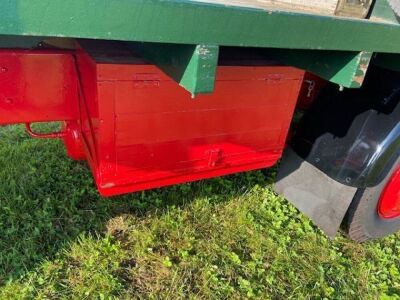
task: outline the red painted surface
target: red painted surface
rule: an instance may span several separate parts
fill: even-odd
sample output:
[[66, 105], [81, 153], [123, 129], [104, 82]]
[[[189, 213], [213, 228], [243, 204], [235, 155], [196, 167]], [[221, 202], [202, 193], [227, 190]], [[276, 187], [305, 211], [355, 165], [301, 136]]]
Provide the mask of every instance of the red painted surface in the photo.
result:
[[78, 118], [79, 114], [77, 108], [77, 85], [74, 59], [71, 53], [65, 52], [33, 51], [15, 50], [0, 50], [0, 124], [8, 124], [42, 122], [68, 120], [73, 120]]
[[63, 128], [64, 135], [63, 138], [64, 144], [67, 150], [67, 154], [71, 159], [78, 160], [85, 160], [86, 156], [84, 150], [84, 146], [82, 138], [80, 123], [77, 121], [68, 121], [63, 123]]
[[82, 133], [86, 153], [100, 192], [106, 196], [148, 189], [185, 182], [273, 166], [281, 156], [300, 89], [304, 73], [294, 68], [284, 67], [224, 66], [218, 68], [215, 92], [211, 95], [198, 96], [194, 101], [188, 93], [154, 66], [141, 63], [132, 64], [120, 63], [110, 63], [110, 56], [104, 64], [83, 52], [78, 57], [84, 102], [80, 100]]
[[79, 49], [78, 53], [35, 51], [0, 51], [0, 110], [0, 124], [25, 123], [48, 121], [64, 121], [63, 131], [49, 136], [63, 138], [69, 156], [74, 159], [86, 159], [94, 175], [97, 186], [102, 195], [108, 196], [148, 189], [272, 166], [281, 156], [303, 80], [304, 72], [294, 68], [274, 66], [222, 66], [218, 68], [215, 92], [211, 95], [202, 95], [192, 100], [191, 95], [154, 66], [149, 65], [127, 53], [94, 55]]
[[297, 109], [308, 110], [317, 98], [322, 89], [327, 85], [327, 81], [311, 73], [306, 72], [304, 76], [303, 84], [300, 93], [297, 105]]
[[390, 180], [382, 193], [378, 207], [378, 212], [381, 217], [387, 219], [391, 219], [395, 218], [400, 217], [400, 165], [392, 176]]

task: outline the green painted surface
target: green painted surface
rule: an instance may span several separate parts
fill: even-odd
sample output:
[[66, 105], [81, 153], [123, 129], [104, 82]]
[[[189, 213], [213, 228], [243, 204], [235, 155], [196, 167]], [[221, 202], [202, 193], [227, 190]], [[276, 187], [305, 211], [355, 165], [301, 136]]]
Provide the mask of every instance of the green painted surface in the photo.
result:
[[218, 61], [219, 47], [210, 45], [189, 45], [171, 44], [149, 43], [132, 43], [131, 47], [140, 52], [147, 60], [156, 65], [167, 74], [193, 95], [208, 93], [212, 93], [214, 89], [215, 78]]
[[[371, 14], [371, 18], [379, 19], [394, 23], [399, 24], [400, 19], [396, 16], [394, 12], [390, 6], [387, 0], [377, 0], [375, 4], [374, 8]], [[378, 66], [388, 69], [400, 72], [400, 55], [396, 54], [376, 53], [372, 59], [372, 63]]]
[[400, 55], [398, 54], [378, 54], [373, 58], [373, 63], [378, 66], [391, 70], [400, 72]]
[[295, 66], [313, 73], [323, 78], [332, 82], [348, 88], [357, 88], [361, 87], [368, 69], [372, 54], [371, 52], [352, 52], [330, 51], [300, 50], [275, 50], [270, 53], [272, 56], [286, 64]]
[[373, 10], [371, 14], [371, 18], [375, 20], [380, 20], [386, 22], [390, 22], [395, 24], [399, 24], [399, 21], [394, 12], [390, 6], [387, 0], [377, 0], [374, 6]]
[[400, 53], [400, 24], [374, 22], [365, 20], [311, 15], [246, 8], [241, 8], [179, 0], [54, 0], [49, 1], [39, 0], [1, 0], [0, 5], [0, 34], [40, 36], [57, 36], [136, 41], [192, 44], [244, 46], [282, 48], [340, 50]]

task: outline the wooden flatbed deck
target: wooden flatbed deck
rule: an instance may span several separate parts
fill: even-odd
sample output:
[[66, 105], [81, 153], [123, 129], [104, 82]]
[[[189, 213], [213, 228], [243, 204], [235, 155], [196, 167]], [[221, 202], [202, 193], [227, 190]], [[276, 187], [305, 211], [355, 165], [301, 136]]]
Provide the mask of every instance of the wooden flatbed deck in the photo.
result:
[[277, 10], [299, 12], [306, 12], [323, 15], [334, 15], [338, 6], [338, 0], [193, 0], [193, 2], [202, 2], [216, 4], [220, 4], [230, 6], [234, 6], [254, 8], [269, 10]]
[[[367, 20], [355, 18], [347, 18], [309, 13], [298, 13], [275, 9], [265, 12], [271, 0], [133, 0], [115, 1], [93, 0], [54, 0], [50, 1], [36, 0], [14, 0], [12, 1], [0, 1], [0, 36], [18, 36], [22, 39], [26, 37], [64, 37], [181, 44], [300, 49], [350, 51], [363, 51], [389, 53], [400, 53], [400, 25], [393, 12], [385, 0], [377, 0], [372, 13], [374, 19]], [[295, 1], [301, 0], [279, 0], [282, 5]], [[303, 0], [304, 3], [316, 3], [317, 0]], [[255, 7], [250, 9], [242, 7]]]

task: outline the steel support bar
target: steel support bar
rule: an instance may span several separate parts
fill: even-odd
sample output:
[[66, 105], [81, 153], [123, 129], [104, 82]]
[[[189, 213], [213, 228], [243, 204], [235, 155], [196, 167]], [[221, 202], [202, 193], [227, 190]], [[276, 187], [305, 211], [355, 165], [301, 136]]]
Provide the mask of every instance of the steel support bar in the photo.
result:
[[398, 54], [376, 54], [376, 55], [373, 60], [373, 63], [378, 66], [383, 67], [383, 68], [395, 71], [400, 72], [400, 55]]
[[4, 35], [0, 37], [0, 49], [4, 48], [11, 49], [30, 49], [36, 47], [39, 43], [45, 39], [44, 37], [32, 36], [34, 37], [28, 36], [29, 37], [14, 36], [10, 36]]
[[219, 47], [208, 45], [189, 45], [171, 44], [149, 43], [131, 43], [130, 46], [135, 50], [139, 52], [148, 60], [160, 68], [165, 73], [173, 79], [194, 96], [198, 94], [211, 93], [214, 91], [214, 87], [218, 60]]
[[115, 1], [93, 0], [54, 0], [50, 1], [36, 0], [20, 0], [8, 1], [0, 1], [0, 34], [6, 35], [71, 37], [150, 42], [258, 47], [359, 51], [400, 53], [400, 24], [381, 19], [369, 20], [324, 16], [269, 10], [247, 8], [198, 2], [186, 0], [123, 0]]
[[359, 52], [322, 51], [304, 50], [275, 50], [270, 52], [272, 56], [285, 63], [306, 70], [319, 76], [329, 81], [340, 85], [347, 88], [357, 88], [361, 87], [368, 69], [372, 55], [372, 53], [363, 51]]
[[393, 10], [390, 6], [387, 0], [376, 0], [372, 11], [370, 19], [378, 21], [381, 20], [395, 24], [399, 23], [398, 17], [397, 19], [396, 15]]

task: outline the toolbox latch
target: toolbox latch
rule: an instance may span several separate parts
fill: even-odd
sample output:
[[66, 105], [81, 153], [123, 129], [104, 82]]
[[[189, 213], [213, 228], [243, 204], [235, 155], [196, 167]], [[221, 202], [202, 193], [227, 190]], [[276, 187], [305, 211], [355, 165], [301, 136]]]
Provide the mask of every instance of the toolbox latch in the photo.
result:
[[217, 165], [220, 160], [222, 156], [222, 152], [221, 149], [213, 149], [208, 151], [207, 150], [208, 158], [208, 166], [210, 167], [214, 167]]

